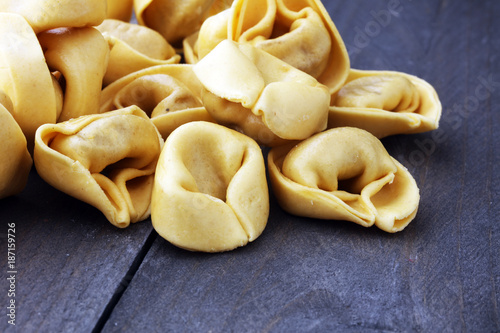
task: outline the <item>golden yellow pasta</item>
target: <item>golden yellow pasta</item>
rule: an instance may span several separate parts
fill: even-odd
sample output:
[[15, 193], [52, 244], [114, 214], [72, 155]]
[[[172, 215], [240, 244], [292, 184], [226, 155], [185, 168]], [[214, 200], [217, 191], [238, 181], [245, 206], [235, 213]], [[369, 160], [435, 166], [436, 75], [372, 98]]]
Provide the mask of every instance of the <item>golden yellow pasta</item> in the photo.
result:
[[28, 177], [32, 164], [32, 160], [27, 148], [27, 141], [20, 127], [12, 116], [10, 112], [13, 108], [12, 103], [9, 98], [4, 92], [0, 91], [0, 140], [2, 143], [0, 147], [0, 199], [20, 193], [25, 187], [27, 183]]
[[442, 107], [438, 96], [434, 88], [427, 82], [417, 77], [404, 73], [392, 71], [376, 71], [356, 70], [352, 69], [346, 83], [334, 97], [329, 113], [328, 128], [350, 126], [365, 129], [377, 137], [380, 138], [396, 134], [405, 134], [425, 132], [438, 128]]
[[16, 13], [26, 18], [26, 19], [36, 33], [55, 28], [64, 27], [79, 27], [99, 25], [106, 17], [106, 1], [100, 0], [24, 0], [20, 1], [10, 0], [0, 0], [0, 12], [5, 12]]
[[92, 27], [82, 28], [60, 28], [42, 32], [38, 36], [41, 45], [45, 52], [46, 61], [51, 70], [59, 72], [63, 76], [65, 86], [63, 108], [57, 121], [64, 121], [84, 115], [99, 113], [99, 100], [104, 76], [107, 66], [109, 54], [108, 45], [99, 31]]
[[159, 32], [170, 43], [175, 46], [181, 46], [182, 40], [186, 37], [199, 30], [200, 26], [206, 18], [219, 12], [229, 7], [232, 1], [228, 0], [134, 0], [134, 7], [138, 23], [151, 28]]
[[127, 22], [129, 22], [132, 16], [133, 10], [133, 0], [107, 0], [107, 12], [106, 19], [115, 19]]
[[251, 139], [240, 133], [216, 124], [205, 122], [191, 122], [180, 127], [173, 132], [166, 141], [158, 162], [153, 192], [151, 217], [153, 226], [160, 236], [177, 246], [191, 251], [218, 252], [231, 250], [244, 245], [258, 238], [266, 226], [269, 213], [269, 200], [264, 161], [260, 147]]
[[129, 106], [136, 105], [148, 114], [164, 139], [176, 128], [185, 123], [193, 121], [206, 121], [215, 122], [203, 106], [201, 100], [202, 85], [194, 74], [191, 65], [182, 64], [174, 64], [151, 67], [132, 73], [112, 83], [102, 91], [100, 112], [105, 112]]
[[194, 71], [204, 87], [202, 98], [205, 108], [218, 123], [238, 129], [263, 145], [274, 146], [282, 143], [287, 140], [302, 140], [326, 128], [330, 95], [327, 88], [311, 76], [297, 69], [277, 58], [248, 44], [238, 44], [232, 41], [225, 40], [193, 67]]
[[116, 80], [126, 75], [142, 69], [158, 65], [179, 63], [181, 58], [174, 49], [158, 32], [146, 27], [117, 20], [110, 19], [106, 19], [102, 24], [96, 27], [103, 35], [108, 42], [110, 49], [110, 57], [108, 67], [104, 79], [104, 85], [107, 85]]
[[358, 128], [342, 127], [322, 132], [298, 144], [273, 148], [268, 155], [268, 166], [271, 185], [280, 205], [284, 210], [296, 215], [323, 219], [352, 221], [365, 227], [375, 226], [389, 233], [401, 231], [411, 222], [417, 213], [420, 196], [416, 182], [406, 168], [388, 154], [380, 141], [370, 133]]
[[62, 108], [62, 93], [59, 85], [52, 75], [46, 63], [42, 49], [34, 32], [26, 20], [18, 14], [6, 13], [0, 13], [0, 62], [1, 66], [0, 89], [8, 96], [12, 103], [12, 115], [21, 128], [26, 137], [29, 149], [32, 149], [35, 132], [38, 127], [45, 123], [55, 123]]
[[228, 39], [228, 24], [232, 11], [231, 9], [227, 9], [206, 19], [200, 29], [201, 30], [195, 32], [184, 39], [182, 44], [185, 62], [189, 64], [195, 64], [218, 45], [222, 41]]
[[318, 0], [235, 0], [231, 8], [224, 12], [209, 18], [204, 22], [197, 36], [190, 36], [184, 44], [187, 61], [196, 62], [207, 54], [222, 40], [227, 38], [240, 43], [248, 43], [269, 53], [283, 60], [289, 64], [311, 75], [327, 86], [333, 95], [342, 85], [349, 74], [350, 62], [346, 48], [340, 35], [323, 4]]
[[[334, 23], [320, 0], [28, 0], [22, 1], [0, 0], [0, 136], [4, 145], [0, 149], [0, 199], [17, 194], [25, 187], [33, 162], [40, 177], [57, 189], [97, 208], [115, 226], [123, 228], [149, 217], [158, 234], [176, 246], [192, 251], [217, 252], [233, 250], [257, 239], [265, 229], [269, 215], [269, 198], [265, 164], [260, 145], [271, 147], [267, 161], [269, 179], [280, 206], [289, 213], [312, 218], [351, 221], [365, 227], [375, 226], [391, 234], [402, 230], [416, 217], [420, 198], [418, 186], [409, 171], [387, 152], [379, 139], [390, 135], [418, 133], [438, 128], [443, 107], [435, 90], [427, 81], [402, 72], [351, 69], [346, 47]], [[129, 23], [134, 10], [138, 24]], [[180, 64], [182, 50], [186, 64]]]
[[136, 106], [100, 114], [84, 116], [56, 124], [44, 124], [37, 130], [34, 154], [34, 162], [38, 173], [45, 181], [63, 192], [98, 208], [114, 226], [125, 228], [131, 223], [143, 220], [149, 217], [154, 174], [156, 165], [163, 143], [162, 138], [146, 114]]

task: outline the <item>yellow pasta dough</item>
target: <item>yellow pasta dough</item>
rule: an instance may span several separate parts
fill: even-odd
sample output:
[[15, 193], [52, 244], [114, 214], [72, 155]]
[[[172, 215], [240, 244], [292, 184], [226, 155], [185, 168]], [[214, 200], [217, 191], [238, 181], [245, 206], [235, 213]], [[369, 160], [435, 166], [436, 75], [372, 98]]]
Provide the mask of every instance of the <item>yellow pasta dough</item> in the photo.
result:
[[162, 138], [146, 114], [136, 106], [100, 114], [84, 116], [56, 124], [44, 124], [37, 130], [35, 143], [34, 160], [38, 174], [52, 186], [99, 209], [113, 225], [122, 228], [126, 227], [132, 222], [140, 221], [149, 217], [154, 174], [156, 165], [163, 143]]
[[334, 97], [329, 113], [328, 128], [350, 126], [365, 129], [379, 138], [397, 134], [405, 134], [425, 132], [438, 128], [442, 110], [439, 98], [434, 88], [427, 82], [417, 77], [404, 73], [392, 71], [376, 71], [356, 70], [352, 69], [346, 83]]
[[[192, 251], [217, 252], [233, 250], [257, 239], [265, 229], [269, 215], [269, 198], [264, 159], [259, 144], [271, 147], [267, 161], [270, 183], [280, 206], [291, 214], [314, 218], [351, 221], [365, 227], [375, 226], [391, 234], [402, 230], [416, 217], [420, 198], [416, 182], [406, 168], [390, 156], [378, 139], [389, 135], [418, 133], [438, 129], [442, 108], [436, 90], [424, 80], [401, 72], [352, 69], [344, 42], [320, 0], [56, 0], [0, 0], [0, 132], [3, 145], [0, 149], [0, 199], [19, 193], [25, 187], [33, 162], [40, 177], [57, 189], [99, 209], [110, 223], [121, 228], [150, 217], [157, 233], [176, 246]], [[180, 64], [181, 56], [176, 53], [182, 46], [187, 64]], [[139, 25], [129, 23], [134, 8]]]
[[221, 41], [226, 38], [240, 43], [248, 43], [281, 59], [294, 67], [311, 75], [327, 86], [333, 95], [343, 84], [349, 72], [350, 61], [343, 41], [328, 13], [321, 2], [316, 0], [235, 0], [230, 8], [224, 12], [207, 19], [196, 36], [190, 36], [184, 43], [187, 62], [196, 62], [207, 54]]
[[367, 131], [357, 128], [343, 127], [325, 131], [297, 144], [273, 148], [268, 155], [268, 165], [271, 185], [280, 205], [284, 210], [296, 215], [323, 219], [351, 221], [366, 227], [374, 225], [383, 230], [391, 233], [403, 230], [413, 219], [417, 213], [420, 196], [416, 182], [406, 168], [388, 154], [380, 141]]
[[115, 19], [127, 22], [131, 19], [133, 11], [133, 0], [107, 0], [107, 12], [106, 19]]
[[156, 66], [132, 73], [112, 83], [102, 91], [100, 112], [105, 112], [129, 106], [136, 105], [148, 114], [164, 139], [176, 128], [185, 123], [193, 121], [206, 121], [215, 122], [203, 106], [201, 100], [202, 86], [194, 73], [191, 65], [179, 64]]
[[263, 231], [267, 223], [269, 212], [269, 200], [264, 161], [260, 148], [253, 140], [242, 134], [222, 126], [206, 122], [191, 122], [180, 127], [173, 132], [166, 141], [158, 162], [153, 193], [151, 218], [155, 230], [164, 238], [176, 246], [193, 251], [218, 252], [231, 250], [255, 240]]
[[297, 69], [277, 58], [248, 44], [238, 44], [232, 41], [225, 40], [193, 67], [194, 71], [204, 87], [202, 98], [205, 108], [218, 123], [238, 129], [263, 145], [274, 146], [290, 140], [301, 140], [325, 129], [327, 124], [328, 106], [330, 102], [330, 95], [327, 88], [311, 76]]
[[110, 49], [110, 57], [104, 80], [104, 85], [107, 85], [116, 80], [126, 75], [142, 69], [158, 65], [179, 63], [181, 56], [177, 55], [175, 50], [158, 32], [146, 27], [117, 20], [110, 19], [106, 19], [102, 24], [96, 27], [103, 35], [108, 42]]
[[99, 31], [92, 27], [82, 28], [59, 28], [40, 33], [38, 37], [44, 51], [46, 61], [51, 70], [61, 73], [65, 84], [63, 106], [58, 121], [63, 121], [85, 115], [98, 113], [100, 93], [102, 88], [103, 78], [107, 68], [109, 53], [108, 45]]
[[175, 46], [180, 46], [184, 38], [197, 31], [206, 18], [219, 12], [229, 7], [232, 1], [228, 0], [134, 0], [134, 6], [138, 23], [151, 28], [159, 32], [170, 43]]
[[34, 32], [26, 20], [18, 14], [6, 13], [0, 13], [0, 62], [0, 88], [9, 98], [12, 104], [12, 115], [21, 128], [26, 137], [30, 151], [33, 146], [35, 131], [42, 123], [55, 123], [62, 109], [62, 94], [59, 85], [50, 72], [47, 66], [42, 49]]
[[32, 160], [27, 148], [27, 141], [20, 127], [10, 113], [13, 107], [9, 97], [4, 92], [0, 91], [0, 140], [2, 143], [0, 147], [0, 199], [20, 193], [25, 187], [27, 183], [28, 177], [32, 164]]
[[206, 19], [199, 30], [184, 38], [183, 43], [182, 42], [184, 57], [187, 64], [195, 64], [218, 45], [222, 41], [228, 39], [228, 23], [232, 13], [232, 9], [227, 9]]
[[82, 27], [99, 25], [106, 17], [106, 1], [102, 0], [24, 0], [20, 1], [14, 0], [0, 0], [0, 12], [5, 12], [16, 13], [26, 18], [26, 19], [36, 33], [55, 28], [64, 27]]

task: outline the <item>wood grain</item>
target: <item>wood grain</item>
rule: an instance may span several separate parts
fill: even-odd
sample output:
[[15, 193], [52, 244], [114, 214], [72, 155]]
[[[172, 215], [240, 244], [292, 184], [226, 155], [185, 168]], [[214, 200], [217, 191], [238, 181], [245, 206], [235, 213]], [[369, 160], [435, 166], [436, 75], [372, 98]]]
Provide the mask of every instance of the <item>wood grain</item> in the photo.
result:
[[[443, 105], [441, 127], [435, 132], [385, 138], [383, 142], [390, 154], [402, 162], [414, 176], [421, 190], [421, 204], [416, 218], [403, 232], [391, 235], [374, 228], [367, 229], [344, 221], [324, 221], [294, 217], [282, 211], [271, 195], [271, 215], [266, 230], [255, 242], [231, 252], [212, 255], [188, 252], [175, 247], [156, 235], [149, 220], [122, 230], [115, 229], [98, 211], [53, 189], [32, 173], [29, 186], [21, 195], [0, 201], [0, 215], [3, 223], [16, 222], [18, 257], [18, 324], [22, 331], [109, 332], [123, 331], [278, 332], [290, 331], [421, 332], [500, 332], [500, 151], [500, 35], [500, 2], [492, 0], [479, 1], [343, 0], [323, 0], [347, 46], [353, 68], [397, 70], [421, 77], [435, 86]], [[7, 282], [2, 278], [2, 299], [6, 299]], [[4, 317], [0, 322], [0, 332], [9, 328]], [[6, 267], [7, 257], [2, 255], [0, 265]]]
[[[3, 228], [7, 231], [6, 224], [14, 222], [16, 226], [16, 264], [17, 268], [16, 285], [16, 329], [20, 332], [89, 332], [97, 323], [115, 294], [121, 294], [131, 278], [127, 275], [136, 257], [140, 257], [142, 248], [146, 246], [148, 237], [152, 232], [151, 223], [140, 223], [123, 230], [117, 228], [109, 223], [101, 212], [52, 188], [32, 172], [27, 187], [21, 195], [0, 200], [0, 209]], [[7, 271], [7, 253], [6, 236], [1, 240], [6, 254], [0, 258], [2, 278]], [[8, 305], [6, 277], [2, 279], [2, 296], [3, 304]], [[4, 332], [15, 327], [8, 325], [5, 313], [0, 321], [0, 331]]]

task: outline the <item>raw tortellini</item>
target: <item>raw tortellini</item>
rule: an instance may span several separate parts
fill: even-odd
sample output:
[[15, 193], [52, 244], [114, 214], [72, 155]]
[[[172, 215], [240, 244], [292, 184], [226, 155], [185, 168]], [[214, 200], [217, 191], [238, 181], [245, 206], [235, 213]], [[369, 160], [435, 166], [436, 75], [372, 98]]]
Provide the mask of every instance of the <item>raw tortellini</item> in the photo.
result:
[[188, 122], [201, 120], [215, 122], [202, 105], [201, 98], [202, 85], [192, 71], [192, 65], [163, 65], [149, 68], [132, 73], [112, 83], [102, 91], [100, 112], [105, 112], [134, 105], [138, 106], [149, 115], [165, 140], [176, 127]]
[[164, 36], [167, 41], [173, 45], [180, 45], [184, 38], [198, 30], [203, 22], [206, 18], [219, 12], [230, 6], [231, 0], [134, 0], [134, 6], [138, 23], [154, 29]]
[[107, 19], [100, 25], [96, 27], [103, 35], [109, 44], [110, 50], [110, 57], [103, 83], [107, 85], [116, 80], [124, 76], [139, 70], [157, 65], [179, 63], [181, 55], [177, 55], [175, 49], [157, 32], [146, 27], [117, 20]]
[[13, 108], [11, 100], [0, 90], [0, 142], [2, 143], [0, 147], [0, 199], [17, 194], [23, 190], [26, 185], [32, 164], [32, 160], [27, 148], [27, 141], [21, 129], [9, 111]]
[[[231, 250], [254, 240], [264, 231], [269, 213], [269, 200], [264, 161], [259, 144], [274, 147], [268, 155], [268, 167], [273, 189], [282, 207], [293, 214], [325, 219], [349, 220], [367, 227], [374, 225], [388, 232], [401, 231], [415, 217], [419, 201], [419, 192], [414, 180], [407, 170], [387, 153], [377, 137], [403, 133], [417, 133], [437, 128], [442, 107], [434, 89], [423, 80], [403, 73], [351, 70], [346, 48], [335, 26], [320, 0], [148, 0], [50, 1], [30, 0], [21, 2], [0, 0], [0, 58], [2, 72], [0, 82], [0, 124], [4, 145], [0, 153], [3, 162], [0, 166], [0, 198], [17, 193], [24, 188], [32, 162], [29, 151], [35, 141], [34, 161], [39, 175], [54, 187], [99, 209], [113, 225], [121, 227], [146, 219], [151, 213], [153, 225], [160, 235], [179, 247], [195, 251], [217, 252]], [[134, 4], [138, 25], [128, 23]], [[187, 64], [179, 65], [181, 42]]]
[[206, 122], [191, 122], [178, 128], [168, 137], [158, 162], [153, 193], [151, 218], [155, 230], [164, 238], [176, 246], [193, 251], [216, 252], [231, 250], [254, 240], [260, 235], [266, 226], [269, 212], [269, 200], [264, 161], [260, 148], [253, 140], [242, 134], [222, 126]]
[[405, 73], [390, 71], [366, 71], [353, 69], [346, 83], [335, 96], [329, 112], [329, 127], [351, 126], [365, 129], [379, 138], [396, 134], [408, 134], [428, 131], [438, 128], [442, 107], [436, 92], [430, 84], [419, 78]]
[[40, 125], [51, 122], [56, 122], [62, 109], [62, 92], [58, 82], [51, 74], [47, 66], [42, 49], [36, 35], [26, 19], [17, 14], [7, 13], [0, 13], [0, 61], [1, 65], [0, 88], [9, 98], [12, 104], [12, 115], [27, 138], [28, 146], [32, 149], [35, 132]]
[[38, 174], [47, 182], [56, 188], [99, 209], [111, 223], [120, 228], [126, 227], [132, 222], [140, 221], [149, 218], [154, 174], [156, 165], [163, 143], [162, 138], [146, 114], [136, 106], [101, 114], [84, 116], [56, 124], [44, 124], [36, 132], [34, 160]]
[[389, 155], [379, 140], [368, 132], [356, 128], [345, 127], [327, 130], [296, 145], [283, 146], [272, 149], [268, 157], [269, 174], [273, 190], [281, 206], [287, 211], [296, 215], [316, 218], [352, 221], [366, 227], [374, 225], [383, 230], [391, 233], [403, 230], [415, 217], [419, 202], [419, 191], [415, 181], [409, 172], [402, 165]]
[[297, 69], [277, 58], [248, 44], [238, 44], [226, 39], [194, 66], [194, 72], [204, 87], [202, 98], [205, 108], [218, 123], [238, 129], [260, 143], [269, 146], [275, 146], [290, 140], [302, 140], [326, 128], [330, 95], [327, 88], [311, 76]]
[[107, 12], [106, 19], [115, 19], [127, 22], [131, 19], [133, 11], [133, 0], [107, 0]]
[[24, 0], [20, 1], [12, 0], [0, 0], [0, 12], [8, 12], [20, 14], [27, 20], [36, 33], [55, 28], [64, 27], [82, 27], [99, 25], [106, 17], [106, 1], [100, 0]]
[[61, 114], [57, 120], [63, 121], [85, 115], [98, 113], [99, 107], [99, 99], [102, 87], [103, 78], [106, 71], [109, 54], [108, 45], [99, 31], [92, 27], [82, 28], [60, 28], [42, 32], [38, 36], [41, 45], [44, 50], [45, 59], [50, 69], [58, 73], [63, 77], [58, 79], [64, 82], [64, 100]]
[[273, 55], [316, 78], [328, 87], [331, 93], [337, 92], [347, 77], [350, 65], [349, 57], [342, 39], [323, 4], [318, 0], [235, 0], [230, 9], [206, 19], [198, 33], [186, 39], [184, 43], [187, 62], [194, 63], [208, 54], [220, 41], [227, 39], [240, 43], [248, 43]]

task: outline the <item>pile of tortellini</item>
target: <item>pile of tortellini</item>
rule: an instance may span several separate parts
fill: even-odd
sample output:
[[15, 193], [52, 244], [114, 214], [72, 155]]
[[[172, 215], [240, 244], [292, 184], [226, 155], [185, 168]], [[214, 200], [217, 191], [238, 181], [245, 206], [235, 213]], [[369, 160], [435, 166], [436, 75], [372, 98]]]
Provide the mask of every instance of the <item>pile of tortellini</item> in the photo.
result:
[[346, 48], [338, 31], [320, 0], [29, 0], [0, 2], [0, 122], [2, 145], [0, 149], [0, 199], [23, 191], [33, 164], [39, 176], [52, 186], [99, 209], [112, 224], [121, 228], [150, 217], [154, 228], [161, 236], [176, 246], [193, 251], [216, 252], [232, 250], [258, 238], [266, 227], [270, 209], [268, 180], [280, 206], [291, 214], [319, 219], [351, 221], [365, 227], [375, 226], [390, 233], [404, 229], [416, 215], [419, 202], [419, 188], [408, 170], [389, 155], [379, 139], [388, 135], [424, 132], [437, 128], [442, 106], [433, 87], [422, 79], [400, 72], [355, 70], [351, 68]]

